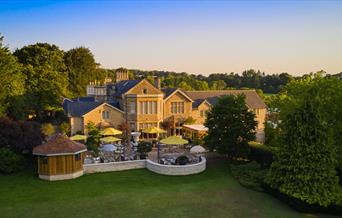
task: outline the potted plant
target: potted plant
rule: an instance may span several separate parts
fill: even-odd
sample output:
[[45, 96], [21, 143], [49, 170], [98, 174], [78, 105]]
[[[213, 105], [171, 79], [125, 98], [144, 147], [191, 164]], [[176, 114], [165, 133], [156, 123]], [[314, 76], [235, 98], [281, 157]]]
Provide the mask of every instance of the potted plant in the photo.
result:
[[150, 142], [149, 142], [141, 141], [143, 142], [139, 142], [137, 149], [137, 150], [140, 155], [140, 159], [146, 159], [147, 155], [147, 153], [151, 151], [152, 150], [152, 146]]

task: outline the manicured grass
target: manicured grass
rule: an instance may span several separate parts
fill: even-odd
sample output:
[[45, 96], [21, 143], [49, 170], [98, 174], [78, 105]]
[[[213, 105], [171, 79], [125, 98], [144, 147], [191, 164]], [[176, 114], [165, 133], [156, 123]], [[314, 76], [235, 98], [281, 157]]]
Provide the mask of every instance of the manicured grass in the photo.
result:
[[156, 217], [160, 218], [171, 217], [222, 217], [226, 218], [233, 217], [306, 217], [306, 215], [298, 213], [276, 199], [266, 194], [249, 190], [239, 185], [232, 177], [227, 163], [220, 161], [210, 167], [203, 173], [198, 175], [177, 177], [164, 176], [155, 174], [144, 169], [119, 172], [103, 173], [87, 175], [74, 180], [51, 182], [39, 180], [34, 172], [29, 171], [9, 176], [0, 176], [0, 217], [35, 217], [126, 217]]

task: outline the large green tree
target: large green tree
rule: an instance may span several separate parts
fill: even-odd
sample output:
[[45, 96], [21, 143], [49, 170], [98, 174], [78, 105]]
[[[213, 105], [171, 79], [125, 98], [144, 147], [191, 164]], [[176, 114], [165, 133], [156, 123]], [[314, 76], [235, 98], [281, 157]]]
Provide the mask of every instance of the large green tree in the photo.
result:
[[9, 108], [10, 107], [16, 107], [16, 104], [10, 105], [14, 98], [18, 98], [23, 95], [25, 90], [24, 87], [24, 76], [21, 71], [22, 69], [15, 56], [13, 56], [7, 47], [3, 45], [3, 36], [0, 35], [0, 88], [1, 86], [0, 93], [0, 117], [4, 116]]
[[207, 118], [204, 125], [209, 128], [208, 134], [205, 138], [205, 141], [211, 149], [216, 149], [220, 153], [227, 155], [231, 158], [244, 157], [248, 154], [248, 141], [255, 140], [255, 131], [257, 123], [255, 120], [255, 115], [250, 111], [246, 105], [244, 95], [230, 95], [221, 97], [208, 113]]
[[328, 122], [325, 113], [324, 104], [325, 100], [320, 98], [320, 94], [321, 88], [313, 85], [304, 92], [302, 101], [294, 100], [292, 109], [284, 112], [282, 123], [282, 132], [283, 142], [275, 162], [272, 165], [268, 177], [266, 181], [270, 186], [291, 197], [296, 198], [311, 204], [318, 204], [322, 206], [327, 206], [336, 203], [340, 196], [340, 189], [336, 172], [336, 150], [333, 139], [333, 130]]
[[67, 69], [69, 82], [68, 87], [71, 93], [74, 97], [85, 95], [86, 87], [90, 81], [96, 80], [96, 76], [97, 70], [96, 72], [97, 65], [93, 55], [89, 49], [84, 47], [78, 47], [70, 50], [65, 53], [65, 62]]
[[275, 162], [272, 165], [267, 181], [271, 186], [292, 197], [297, 198], [311, 204], [318, 204], [324, 206], [334, 203], [338, 197], [338, 178], [336, 175], [336, 168], [338, 161], [342, 159], [341, 151], [342, 146], [341, 141], [342, 121], [342, 81], [336, 78], [329, 77], [325, 77], [322, 71], [316, 74], [307, 75], [300, 79], [291, 81], [276, 98], [276, 104], [280, 111], [279, 117], [281, 121], [280, 130], [280, 150]]
[[25, 84], [26, 90], [26, 97], [29, 103], [31, 113], [34, 113], [39, 119], [43, 117], [45, 111], [53, 111], [61, 107], [60, 105], [61, 96], [68, 96], [67, 86], [68, 82], [68, 79], [64, 62], [64, 52], [55, 45], [53, 45], [46, 43], [38, 43], [33, 45], [29, 45], [15, 51], [14, 54], [18, 59], [19, 61], [24, 67], [23, 71], [26, 76]]

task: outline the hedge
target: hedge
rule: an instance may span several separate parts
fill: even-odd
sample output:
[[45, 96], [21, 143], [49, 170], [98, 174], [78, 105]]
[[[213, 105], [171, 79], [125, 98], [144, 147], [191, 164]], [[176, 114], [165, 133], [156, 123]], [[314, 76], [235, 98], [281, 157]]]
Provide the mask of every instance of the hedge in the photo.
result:
[[279, 148], [267, 146], [256, 142], [250, 142], [249, 145], [250, 149], [249, 160], [255, 161], [264, 167], [270, 167], [274, 159], [274, 154], [278, 149]]

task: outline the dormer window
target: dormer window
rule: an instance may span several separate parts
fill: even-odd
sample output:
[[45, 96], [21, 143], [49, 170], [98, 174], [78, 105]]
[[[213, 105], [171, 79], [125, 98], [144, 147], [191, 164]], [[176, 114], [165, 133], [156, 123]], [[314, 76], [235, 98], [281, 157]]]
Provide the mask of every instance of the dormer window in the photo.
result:
[[143, 94], [147, 94], [147, 89], [145, 87], [143, 90]]

